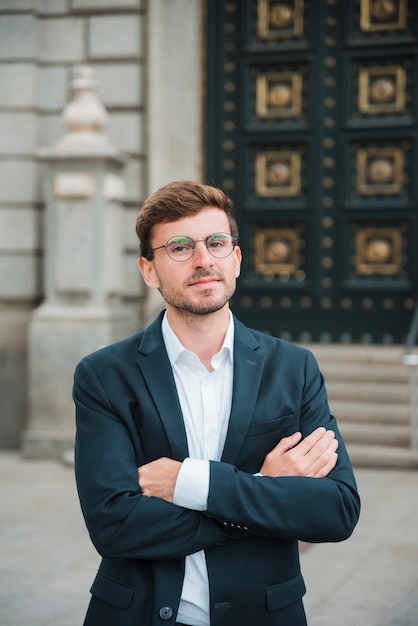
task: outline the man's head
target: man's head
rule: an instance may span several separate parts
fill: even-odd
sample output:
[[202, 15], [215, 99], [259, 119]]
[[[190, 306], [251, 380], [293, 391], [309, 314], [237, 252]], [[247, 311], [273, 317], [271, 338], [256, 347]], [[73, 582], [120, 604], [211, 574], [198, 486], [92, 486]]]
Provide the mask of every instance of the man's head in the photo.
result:
[[144, 204], [138, 216], [136, 229], [141, 242], [141, 254], [138, 265], [147, 286], [159, 290], [165, 301], [168, 315], [193, 315], [204, 316], [227, 308], [236, 286], [236, 279], [240, 274], [241, 250], [236, 244], [237, 226], [233, 216], [231, 202], [223, 192], [213, 187], [188, 181], [170, 183], [153, 194]]
[[232, 203], [222, 190], [211, 186], [191, 181], [175, 181], [164, 186], [152, 194], [144, 203], [138, 215], [136, 223], [136, 230], [140, 243], [140, 255], [152, 260], [154, 253], [149, 251], [152, 247], [153, 228], [159, 224], [174, 222], [182, 218], [196, 214], [206, 207], [216, 207], [224, 211], [228, 219], [230, 234], [238, 241], [238, 228], [233, 214]]

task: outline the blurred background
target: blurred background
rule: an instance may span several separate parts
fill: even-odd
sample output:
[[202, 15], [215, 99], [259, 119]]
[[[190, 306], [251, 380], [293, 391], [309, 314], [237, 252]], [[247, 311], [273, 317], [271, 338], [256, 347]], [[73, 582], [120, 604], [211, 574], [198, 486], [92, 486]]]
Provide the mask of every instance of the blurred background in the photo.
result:
[[0, 448], [20, 451], [25, 458], [59, 458], [72, 448], [74, 432], [71, 392], [73, 367], [87, 352], [144, 327], [162, 306], [158, 296], [144, 288], [135, 265], [139, 249], [133, 224], [142, 200], [160, 186], [174, 179], [198, 179], [221, 187], [233, 198], [244, 256], [243, 271], [231, 308], [242, 321], [265, 332], [311, 347], [326, 377], [332, 412], [336, 413], [355, 464], [370, 467], [417, 467], [416, 359], [412, 353], [416, 339], [418, 271], [417, 167], [418, 153], [418, 8], [414, 0], [359, 0], [316, 2], [309, 0], [0, 0]]

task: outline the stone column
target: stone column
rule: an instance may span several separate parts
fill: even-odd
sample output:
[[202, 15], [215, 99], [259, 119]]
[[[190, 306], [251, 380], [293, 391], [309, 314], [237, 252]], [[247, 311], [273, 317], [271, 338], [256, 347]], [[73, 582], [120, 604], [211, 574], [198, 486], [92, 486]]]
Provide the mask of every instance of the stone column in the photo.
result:
[[[203, 172], [203, 112], [202, 87], [204, 83], [204, 2], [200, 0], [177, 0], [171, 3], [164, 0], [152, 0], [148, 5], [148, 121], [147, 125], [148, 143], [148, 192], [152, 193], [161, 186], [174, 180], [202, 180]], [[147, 322], [152, 320], [157, 312], [164, 305], [158, 290], [150, 290], [146, 306]]]
[[44, 301], [33, 313], [29, 328], [29, 424], [22, 438], [22, 453], [27, 458], [57, 458], [74, 445], [74, 408], [71, 396], [73, 374], [76, 363], [86, 354], [131, 332], [135, 324], [131, 310], [123, 302], [121, 294], [122, 248], [121, 230], [124, 189], [121, 173], [124, 162], [123, 154], [101, 133], [108, 115], [98, 98], [91, 68], [79, 67], [74, 71], [73, 100], [64, 108], [63, 119], [68, 132], [52, 145], [39, 150], [38, 155], [43, 164], [43, 193], [45, 201], [45, 220]]

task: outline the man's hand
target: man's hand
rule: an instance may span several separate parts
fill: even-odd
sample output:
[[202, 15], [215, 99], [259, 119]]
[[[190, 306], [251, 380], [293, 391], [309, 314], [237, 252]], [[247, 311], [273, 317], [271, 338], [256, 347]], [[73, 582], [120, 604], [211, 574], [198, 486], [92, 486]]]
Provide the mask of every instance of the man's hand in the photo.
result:
[[260, 470], [261, 474], [272, 477], [287, 476], [326, 477], [335, 466], [338, 458], [336, 451], [338, 444], [333, 431], [320, 427], [301, 441], [302, 435], [298, 432], [281, 440], [271, 452], [267, 454]]
[[156, 497], [165, 500], [170, 503], [173, 502], [174, 491], [177, 478], [181, 466], [180, 462], [164, 457], [155, 460], [138, 468], [138, 475], [140, 490], [143, 496]]

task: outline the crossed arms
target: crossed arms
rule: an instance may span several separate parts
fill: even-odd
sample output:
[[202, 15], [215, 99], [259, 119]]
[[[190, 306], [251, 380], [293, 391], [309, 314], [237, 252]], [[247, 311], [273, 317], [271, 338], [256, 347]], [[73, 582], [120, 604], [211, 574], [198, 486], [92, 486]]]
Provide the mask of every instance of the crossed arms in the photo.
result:
[[[338, 458], [337, 451], [338, 443], [334, 431], [319, 427], [303, 440], [301, 432], [297, 432], [290, 436], [282, 439], [265, 458], [259, 474], [271, 477], [298, 476], [317, 478], [325, 478], [335, 466]], [[156, 497], [172, 503], [177, 479], [182, 464], [177, 461], [164, 457], [138, 467], [139, 484], [142, 495], [150, 497]]]
[[[319, 427], [303, 439], [300, 431], [284, 438], [266, 456], [260, 469], [261, 477], [256, 477], [227, 463], [211, 462], [209, 492], [204, 510], [209, 517], [222, 521], [227, 526], [242, 528], [256, 535], [268, 537], [297, 538], [310, 542], [343, 540], [350, 536], [359, 515], [359, 502], [344, 445], [341, 444], [342, 465], [333, 472], [337, 465], [337, 453], [338, 441], [335, 430]], [[175, 491], [177, 478], [182, 464], [167, 458], [161, 458], [137, 468], [141, 494], [153, 500], [171, 502], [184, 506], [188, 505], [176, 501]]]
[[[339, 541], [350, 535], [358, 519], [359, 500], [349, 460], [334, 419], [324, 412], [325, 401], [315, 367], [304, 384], [307, 390], [302, 432], [313, 431], [303, 438], [299, 432], [282, 438], [253, 471], [260, 471], [263, 477], [258, 477], [229, 463], [210, 461], [210, 479], [206, 510], [202, 512], [171, 504], [181, 463], [167, 457], [170, 453], [152, 403], [145, 390], [140, 399], [144, 405], [143, 426], [149, 433], [147, 454], [152, 456], [151, 448], [166, 450], [165, 455], [149, 463], [140, 464], [145, 457], [137, 431], [136, 400], [128, 400], [137, 381], [134, 367], [126, 370], [132, 374], [132, 384], [125, 374], [121, 375], [118, 361], [111, 367], [104, 368], [97, 357], [81, 362], [75, 374], [74, 397], [77, 409], [76, 474], [81, 507], [93, 542], [101, 556], [110, 558], [167, 559], [178, 558], [216, 544], [234, 535], [217, 520], [248, 526], [253, 535], [314, 541]], [[317, 428], [320, 422], [326, 426]]]

